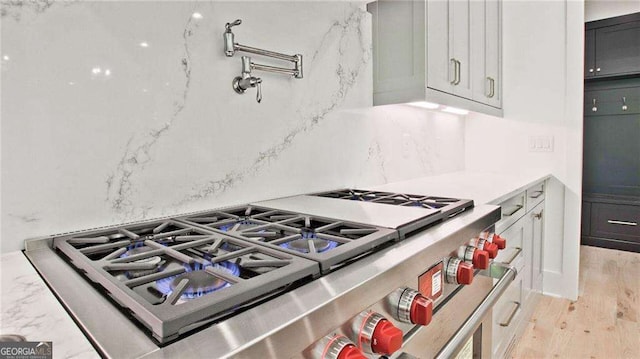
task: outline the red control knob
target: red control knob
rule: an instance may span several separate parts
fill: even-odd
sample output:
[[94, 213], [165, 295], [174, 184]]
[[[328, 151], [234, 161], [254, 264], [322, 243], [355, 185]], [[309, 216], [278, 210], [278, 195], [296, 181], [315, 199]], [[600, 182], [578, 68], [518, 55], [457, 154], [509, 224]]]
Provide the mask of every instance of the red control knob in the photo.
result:
[[376, 326], [373, 333], [371, 346], [374, 353], [383, 354], [391, 354], [398, 350], [402, 346], [403, 338], [403, 332], [392, 324], [392, 323], [385, 319], [382, 319]]
[[506, 239], [496, 234], [493, 234], [493, 237], [491, 241], [493, 243], [500, 249], [502, 249], [506, 248]]
[[480, 233], [480, 238], [483, 239], [487, 240], [489, 242], [493, 243], [498, 246], [498, 249], [502, 249], [506, 248], [506, 239], [502, 237], [495, 233], [491, 233], [487, 231]]
[[401, 330], [396, 327], [382, 315], [376, 312], [368, 310], [360, 313], [352, 323], [351, 327], [354, 340], [359, 348], [366, 354], [382, 354], [387, 355], [392, 354], [402, 346], [403, 338], [403, 334]]
[[312, 357], [315, 359], [365, 359], [367, 358], [355, 344], [345, 336], [341, 334], [334, 334], [328, 335], [321, 339], [315, 346], [312, 351]]
[[390, 295], [389, 299], [391, 306], [396, 309], [392, 311], [395, 319], [401, 322], [421, 325], [426, 326], [431, 322], [433, 311], [433, 302], [431, 299], [424, 296], [419, 292], [413, 289], [406, 287], [399, 288]]
[[[457, 256], [466, 262], [472, 263], [475, 268], [482, 269], [488, 269], [490, 256], [488, 252], [480, 249], [473, 246], [468, 245], [466, 246], [462, 246], [458, 249]], [[485, 241], [484, 243], [489, 243]]]
[[468, 285], [472, 283], [474, 274], [474, 269], [472, 265], [468, 263], [464, 262], [460, 262], [457, 269], [456, 273], [456, 277], [458, 284], [463, 284]]
[[498, 246], [495, 244], [491, 243], [487, 241], [488, 242], [485, 242], [483, 250], [487, 252], [488, 252], [489, 257], [492, 259], [496, 257], [498, 252]]
[[431, 322], [433, 311], [433, 302], [429, 299], [419, 294], [418, 293], [411, 304], [410, 313], [410, 319], [412, 323], [425, 326]]
[[488, 252], [483, 250], [476, 249], [473, 254], [473, 256], [472, 263], [475, 268], [482, 269], [487, 269], [489, 266], [490, 256]]
[[353, 345], [349, 345], [349, 346], [344, 347], [340, 352], [337, 357], [337, 359], [366, 359], [368, 358], [364, 355], [362, 353], [358, 348]]
[[447, 283], [458, 284], [471, 284], [473, 280], [474, 270], [473, 265], [462, 260], [462, 259], [455, 257], [450, 257], [445, 259], [446, 263], [445, 268], [445, 280]]

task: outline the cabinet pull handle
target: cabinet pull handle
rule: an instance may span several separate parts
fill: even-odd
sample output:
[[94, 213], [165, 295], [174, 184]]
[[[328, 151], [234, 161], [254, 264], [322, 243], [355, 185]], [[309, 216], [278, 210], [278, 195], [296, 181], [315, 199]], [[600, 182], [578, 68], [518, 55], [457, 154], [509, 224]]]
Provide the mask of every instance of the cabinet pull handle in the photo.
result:
[[637, 226], [637, 222], [624, 221], [614, 220], [608, 220], [607, 222], [610, 224], [624, 225], [631, 226]]
[[591, 67], [589, 70], [589, 73], [593, 73], [594, 71], [593, 67], [592, 69]]
[[545, 191], [534, 191], [533, 193], [537, 194], [535, 195], [531, 195], [530, 198], [535, 199], [539, 198], [544, 192]]
[[597, 112], [596, 100], [595, 97], [592, 101], [593, 105], [592, 110], [592, 112]]
[[493, 98], [495, 95], [495, 81], [492, 77], [490, 80], [491, 80], [491, 96], [489, 97]]
[[516, 301], [513, 302], [515, 305], [513, 310], [507, 319], [506, 322], [499, 322], [500, 326], [507, 327], [508, 327], [515, 316], [521, 305], [520, 302]]
[[457, 70], [456, 74], [457, 82], [454, 84], [457, 85], [461, 82], [461, 62], [458, 60], [456, 60], [457, 64]]
[[542, 219], [543, 211], [542, 209], [540, 212], [536, 214], [537, 213], [532, 214], [533, 218], [538, 219]]
[[458, 74], [457, 67], [457, 61], [455, 58], [451, 58], [450, 62], [453, 64], [453, 80], [449, 82], [451, 83], [449, 84], [456, 85], [457, 85], [457, 78]]
[[511, 265], [513, 261], [517, 258], [522, 251], [522, 248], [520, 247], [515, 247], [512, 255], [509, 259], [509, 260], [502, 262], [508, 265]]
[[515, 209], [512, 211], [508, 213], [502, 213], [503, 217], [509, 217], [516, 213], [517, 212], [524, 207], [522, 206], [524, 205], [516, 205]]
[[623, 103], [622, 107], [622, 111], [627, 111], [628, 109], [627, 105], [626, 104], [626, 97], [622, 97], [622, 103]]
[[597, 69], [596, 67], [596, 72], [600, 72], [601, 70], [602, 69], [598, 67]]
[[489, 83], [489, 92], [486, 96], [486, 97], [491, 98], [493, 98], [495, 94], [495, 81], [493, 78], [489, 77], [487, 77], [487, 79]]

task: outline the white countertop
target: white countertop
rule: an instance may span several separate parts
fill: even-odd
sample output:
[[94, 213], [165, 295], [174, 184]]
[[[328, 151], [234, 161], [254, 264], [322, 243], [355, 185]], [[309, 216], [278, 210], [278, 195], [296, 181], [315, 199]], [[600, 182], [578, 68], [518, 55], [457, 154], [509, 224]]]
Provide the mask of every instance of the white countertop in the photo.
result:
[[[0, 260], [1, 275], [0, 288], [0, 309], [2, 313], [0, 321], [0, 334], [18, 334], [24, 336], [30, 341], [53, 341], [53, 358], [98, 358], [98, 354], [36, 272], [22, 252], [17, 251], [1, 255]], [[477, 204], [491, 203], [496, 204], [533, 184], [549, 177], [545, 174], [527, 174], [507, 175], [491, 173], [465, 172], [456, 172], [447, 174], [391, 183], [371, 188], [376, 190], [453, 197], [464, 199], [472, 199]]]
[[1, 313], [0, 322], [0, 335], [15, 334], [22, 335], [29, 341], [52, 341], [53, 358], [100, 358], [93, 347], [48, 288], [21, 251], [16, 251], [0, 255], [0, 309]]
[[441, 175], [419, 178], [372, 187], [371, 189], [383, 191], [391, 191], [412, 194], [419, 194], [467, 199], [473, 199], [475, 204], [497, 204], [536, 183], [549, 178], [550, 174], [532, 173], [506, 174], [471, 172], [455, 172]]

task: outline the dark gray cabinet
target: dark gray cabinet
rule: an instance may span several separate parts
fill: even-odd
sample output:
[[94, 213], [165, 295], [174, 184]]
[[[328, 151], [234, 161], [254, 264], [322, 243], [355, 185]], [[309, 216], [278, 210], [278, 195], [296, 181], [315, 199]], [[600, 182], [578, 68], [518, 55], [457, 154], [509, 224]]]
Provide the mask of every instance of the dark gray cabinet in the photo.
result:
[[583, 196], [581, 238], [582, 244], [631, 251], [640, 252], [640, 12], [628, 15], [586, 23], [585, 29], [585, 62], [583, 162]]
[[625, 196], [620, 196], [597, 194], [583, 195], [582, 230], [582, 244], [638, 252], [640, 252], [640, 197], [636, 198]]
[[583, 192], [590, 193], [597, 193], [624, 196], [640, 197], [640, 78], [632, 78], [589, 83], [585, 85], [584, 113], [583, 184]]
[[605, 78], [607, 77], [640, 74], [640, 13], [632, 14], [609, 19], [600, 20], [587, 23], [585, 27], [585, 79]]

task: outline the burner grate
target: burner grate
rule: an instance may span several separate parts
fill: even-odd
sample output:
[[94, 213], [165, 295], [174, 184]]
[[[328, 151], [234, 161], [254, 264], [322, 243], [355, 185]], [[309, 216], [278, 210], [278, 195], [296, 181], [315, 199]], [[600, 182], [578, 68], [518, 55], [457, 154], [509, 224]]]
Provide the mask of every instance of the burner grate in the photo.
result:
[[451, 217], [473, 206], [473, 201], [453, 198], [442, 197], [423, 195], [405, 194], [379, 191], [375, 191], [355, 189], [343, 189], [334, 191], [326, 192], [315, 194], [315, 196], [338, 199], [359, 201], [399, 206], [418, 207], [428, 209], [438, 210], [446, 217]]
[[241, 239], [172, 220], [166, 220], [115, 229], [83, 233], [54, 239], [54, 247], [61, 252], [90, 280], [96, 283], [125, 310], [133, 312], [132, 318], [139, 321], [150, 330], [154, 338], [161, 343], [174, 339], [186, 331], [208, 323], [214, 318], [225, 315], [246, 303], [320, 274], [317, 263]]
[[325, 273], [365, 253], [371, 252], [377, 246], [397, 240], [397, 232], [390, 229], [302, 214], [254, 206], [243, 206], [224, 210], [215, 211], [195, 216], [189, 216], [178, 219], [187, 224], [218, 232], [222, 232], [232, 236], [319, 262], [321, 271]]

